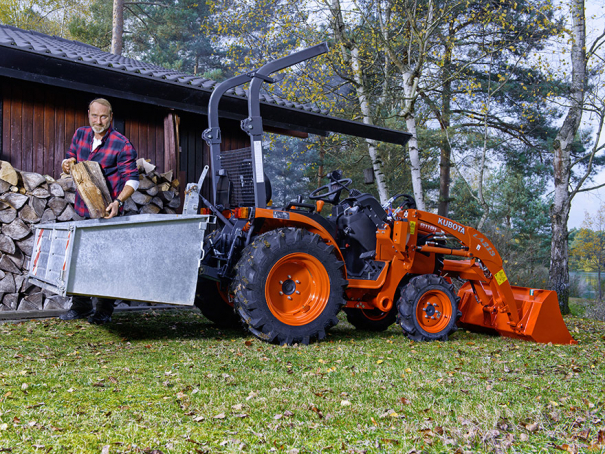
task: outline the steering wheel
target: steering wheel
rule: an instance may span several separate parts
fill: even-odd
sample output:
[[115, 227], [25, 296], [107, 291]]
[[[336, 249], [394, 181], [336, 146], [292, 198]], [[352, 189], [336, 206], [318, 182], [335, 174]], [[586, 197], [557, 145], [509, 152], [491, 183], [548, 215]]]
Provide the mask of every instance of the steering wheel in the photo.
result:
[[[316, 189], [309, 194], [309, 199], [314, 200], [323, 200], [345, 189], [352, 183], [352, 179], [348, 178], [344, 178], [331, 182]], [[328, 192], [322, 193], [320, 192], [325, 190]]]
[[402, 197], [404, 198], [404, 202], [400, 205], [402, 209], [416, 209], [417, 207], [416, 202], [413, 196], [406, 194], [397, 194], [393, 199], [393, 203], [398, 199]]

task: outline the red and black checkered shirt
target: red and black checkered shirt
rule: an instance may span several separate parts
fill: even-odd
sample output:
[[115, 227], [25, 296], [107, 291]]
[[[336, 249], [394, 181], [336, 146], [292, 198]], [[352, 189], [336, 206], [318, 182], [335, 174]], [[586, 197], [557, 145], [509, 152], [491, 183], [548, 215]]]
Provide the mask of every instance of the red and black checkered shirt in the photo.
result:
[[[66, 159], [76, 157], [76, 162], [85, 161], [95, 161], [99, 163], [105, 177], [111, 197], [114, 201], [124, 188], [125, 183], [129, 180], [139, 181], [139, 175], [136, 163], [137, 157], [136, 151], [127, 138], [111, 127], [102, 139], [102, 143], [95, 150], [91, 150], [94, 136], [92, 128], [88, 126], [79, 128], [74, 134], [70, 148], [66, 155]], [[76, 192], [75, 210], [78, 215], [88, 218], [90, 213], [80, 195]]]

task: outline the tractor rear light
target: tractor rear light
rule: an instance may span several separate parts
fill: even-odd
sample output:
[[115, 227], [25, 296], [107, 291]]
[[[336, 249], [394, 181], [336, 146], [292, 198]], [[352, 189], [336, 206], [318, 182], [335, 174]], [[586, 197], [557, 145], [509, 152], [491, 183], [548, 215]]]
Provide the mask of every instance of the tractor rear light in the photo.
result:
[[248, 207], [241, 207], [234, 210], [234, 214], [236, 218], [241, 219], [245, 219], [249, 218], [250, 214], [250, 208]]
[[204, 215], [209, 215], [211, 214], [211, 210], [208, 208], [201, 208], [199, 212], [199, 214]]

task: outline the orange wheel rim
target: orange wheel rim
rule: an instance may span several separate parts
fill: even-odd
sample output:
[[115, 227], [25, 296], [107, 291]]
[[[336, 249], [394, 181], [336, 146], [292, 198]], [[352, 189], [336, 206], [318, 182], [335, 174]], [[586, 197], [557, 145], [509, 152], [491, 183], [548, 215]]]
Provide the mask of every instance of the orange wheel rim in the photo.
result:
[[295, 326], [304, 325], [316, 319], [324, 310], [328, 302], [330, 294], [330, 283], [328, 274], [323, 265], [317, 258], [305, 253], [295, 253], [284, 256], [270, 269], [265, 288], [265, 296], [269, 309], [278, 320], [288, 325]]
[[430, 290], [423, 294], [418, 302], [416, 309], [416, 318], [420, 327], [428, 333], [438, 333], [444, 330], [451, 321], [453, 310], [450, 298], [444, 292], [437, 290]]

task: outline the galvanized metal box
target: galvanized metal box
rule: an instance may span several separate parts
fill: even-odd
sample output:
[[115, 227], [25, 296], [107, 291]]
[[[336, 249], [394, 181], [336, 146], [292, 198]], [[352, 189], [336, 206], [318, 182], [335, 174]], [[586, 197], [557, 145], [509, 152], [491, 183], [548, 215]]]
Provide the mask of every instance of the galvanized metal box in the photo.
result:
[[31, 283], [61, 295], [83, 295], [189, 306], [193, 305], [200, 264], [203, 254], [203, 242], [207, 226], [214, 221], [214, 217], [201, 215], [137, 215], [110, 219], [100, 219], [41, 225], [36, 228], [34, 248], [30, 262], [28, 278]]

